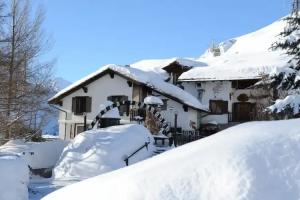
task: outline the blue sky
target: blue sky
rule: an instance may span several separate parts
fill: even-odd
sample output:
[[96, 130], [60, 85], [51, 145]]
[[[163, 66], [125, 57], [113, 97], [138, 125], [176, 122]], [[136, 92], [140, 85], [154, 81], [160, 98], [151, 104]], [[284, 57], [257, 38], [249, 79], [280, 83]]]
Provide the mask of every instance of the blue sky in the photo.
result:
[[111, 63], [122, 64], [129, 64], [142, 59], [155, 58], [186, 57], [199, 57], [213, 42], [220, 42], [255, 30], [269, 24], [290, 12], [291, 0], [183, 0], [38, 0], [46, 10], [45, 29], [51, 36], [54, 42], [52, 50], [47, 54], [47, 58], [56, 58], [55, 75], [70, 81], [75, 81], [97, 69], [102, 65]]

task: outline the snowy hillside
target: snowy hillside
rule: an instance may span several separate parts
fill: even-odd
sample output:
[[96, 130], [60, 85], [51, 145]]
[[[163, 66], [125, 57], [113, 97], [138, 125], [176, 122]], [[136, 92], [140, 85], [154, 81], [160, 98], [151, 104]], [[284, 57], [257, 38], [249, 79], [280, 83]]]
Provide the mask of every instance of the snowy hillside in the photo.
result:
[[282, 19], [281, 19], [259, 30], [221, 43], [214, 48], [221, 54], [218, 56], [214, 56], [214, 51], [209, 49], [199, 58], [196, 60], [207, 63], [208, 67], [195, 68], [181, 75], [180, 79], [217, 80], [231, 80], [238, 79], [259, 78], [263, 74], [267, 74], [273, 71], [275, 67], [282, 67], [286, 65], [288, 58], [283, 51], [279, 50], [274, 51], [270, 49], [273, 43], [279, 40], [278, 36], [284, 29], [286, 22]]
[[183, 146], [123, 169], [99, 176], [68, 186], [48, 195], [44, 200], [85, 199], [122, 199], [137, 200], [141, 199], [162, 200], [184, 199], [211, 200], [260, 200], [264, 199], [281, 200], [286, 199], [295, 200], [300, 198], [300, 131], [299, 127], [300, 119], [293, 120], [245, 123], [223, 131], [217, 134]]

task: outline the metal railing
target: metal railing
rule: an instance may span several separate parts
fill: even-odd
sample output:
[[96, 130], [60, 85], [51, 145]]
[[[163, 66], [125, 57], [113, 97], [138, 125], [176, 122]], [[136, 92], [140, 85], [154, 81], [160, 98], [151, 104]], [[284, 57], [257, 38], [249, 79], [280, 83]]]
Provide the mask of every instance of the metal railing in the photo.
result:
[[[131, 154], [124, 159], [124, 161], [127, 167], [129, 164], [129, 159], [137, 153], [144, 148], [146, 148], [148, 151], [148, 146], [150, 143], [150, 141], [147, 142], [144, 142], [146, 143]], [[150, 138], [148, 139], [150, 140]]]

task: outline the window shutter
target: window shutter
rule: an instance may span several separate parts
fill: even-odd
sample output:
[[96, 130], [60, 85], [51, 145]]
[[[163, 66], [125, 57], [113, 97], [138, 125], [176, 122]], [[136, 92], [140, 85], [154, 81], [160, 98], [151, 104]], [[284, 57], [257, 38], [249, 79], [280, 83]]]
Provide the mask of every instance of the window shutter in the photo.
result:
[[73, 97], [72, 100], [72, 112], [76, 113], [76, 97]]
[[228, 113], [228, 102], [227, 101], [223, 101], [223, 113]]
[[92, 98], [90, 97], [86, 97], [86, 112], [91, 112]]

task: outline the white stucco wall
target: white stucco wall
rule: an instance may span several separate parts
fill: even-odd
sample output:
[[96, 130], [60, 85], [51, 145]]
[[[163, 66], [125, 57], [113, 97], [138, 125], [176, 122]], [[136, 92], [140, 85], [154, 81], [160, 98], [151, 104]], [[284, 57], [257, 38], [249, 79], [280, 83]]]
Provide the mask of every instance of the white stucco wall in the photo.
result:
[[[83, 116], [76, 116], [71, 113], [72, 107], [72, 98], [78, 96], [88, 96], [92, 97], [92, 106], [91, 108], [92, 112], [87, 114], [88, 123], [90, 123], [99, 112], [99, 105], [105, 101], [106, 101], [108, 96], [115, 95], [124, 95], [128, 96], [128, 100], [132, 100], [132, 89], [134, 88], [128, 86], [126, 79], [115, 74], [114, 78], [112, 79], [109, 74], [107, 74], [95, 81], [88, 85], [87, 84], [88, 92], [84, 93], [83, 89], [80, 89], [67, 96], [62, 99], [63, 104], [62, 108], [69, 111], [68, 120], [65, 120], [66, 114], [61, 111], [59, 115], [59, 130], [60, 138], [69, 139], [75, 135], [75, 123], [83, 125]], [[198, 111], [190, 108], [189, 107], [188, 112], [184, 112], [183, 105], [175, 101], [164, 96], [154, 92], [153, 95], [160, 95], [162, 99], [168, 99], [167, 107], [167, 111], [162, 111], [162, 114], [168, 123], [169, 122], [174, 127], [174, 112], [170, 110], [171, 107], [175, 108], [178, 112], [178, 127], [182, 127], [183, 129], [188, 130], [192, 129], [190, 126], [190, 121], [196, 122], [196, 126], [198, 127], [198, 122], [197, 117]], [[122, 119], [128, 120], [128, 117], [122, 117]]]
[[167, 105], [167, 110], [165, 110], [161, 111], [162, 114], [167, 121], [170, 122], [171, 127], [174, 127], [174, 123], [175, 115], [174, 109], [171, 110], [171, 108], [175, 108], [175, 109], [177, 112], [177, 127], [180, 127], [185, 130], [192, 130], [192, 128], [190, 125], [190, 121], [192, 121], [196, 123], [196, 127], [198, 127], [197, 116], [197, 111], [189, 107], [187, 112], [184, 111], [183, 106], [183, 105], [173, 100], [169, 99]]
[[[84, 89], [80, 89], [67, 96], [62, 99], [63, 104], [62, 108], [71, 112], [72, 108], [72, 98], [78, 96], [88, 96], [92, 97], [92, 105], [91, 110], [92, 112], [87, 114], [87, 119], [89, 124], [99, 112], [99, 107], [103, 102], [107, 101], [107, 97], [113, 95], [124, 95], [128, 96], [128, 100], [132, 100], [132, 87], [128, 87], [127, 80], [115, 74], [113, 80], [108, 73], [102, 77], [88, 85], [87, 84], [88, 92], [86, 93], [82, 90]], [[60, 111], [59, 119], [60, 123], [59, 124], [60, 137], [64, 139], [65, 121], [65, 113]], [[67, 121], [67, 123], [79, 123], [83, 123], [83, 116], [71, 115]], [[70, 134], [71, 124], [67, 124], [67, 139]], [[71, 132], [74, 134], [74, 124]], [[122, 117], [126, 119], [128, 117]]]
[[[238, 89], [232, 88], [232, 81], [202, 81], [201, 84], [201, 88], [204, 91], [201, 99], [198, 99], [204, 104], [209, 105], [209, 100], [219, 100], [228, 101], [228, 112], [231, 113], [233, 112], [233, 104], [240, 101], [236, 98], [242, 94], [246, 94], [250, 99], [246, 102], [255, 103], [259, 101], [250, 97], [259, 94], [264, 94], [265, 91], [258, 89]], [[215, 121], [220, 124], [228, 124], [228, 114], [214, 115], [211, 114], [200, 119], [201, 123], [207, 123], [211, 121]], [[184, 89], [194, 96], [198, 98], [198, 91], [199, 87], [197, 87], [197, 82], [184, 82], [183, 85], [186, 88]]]

